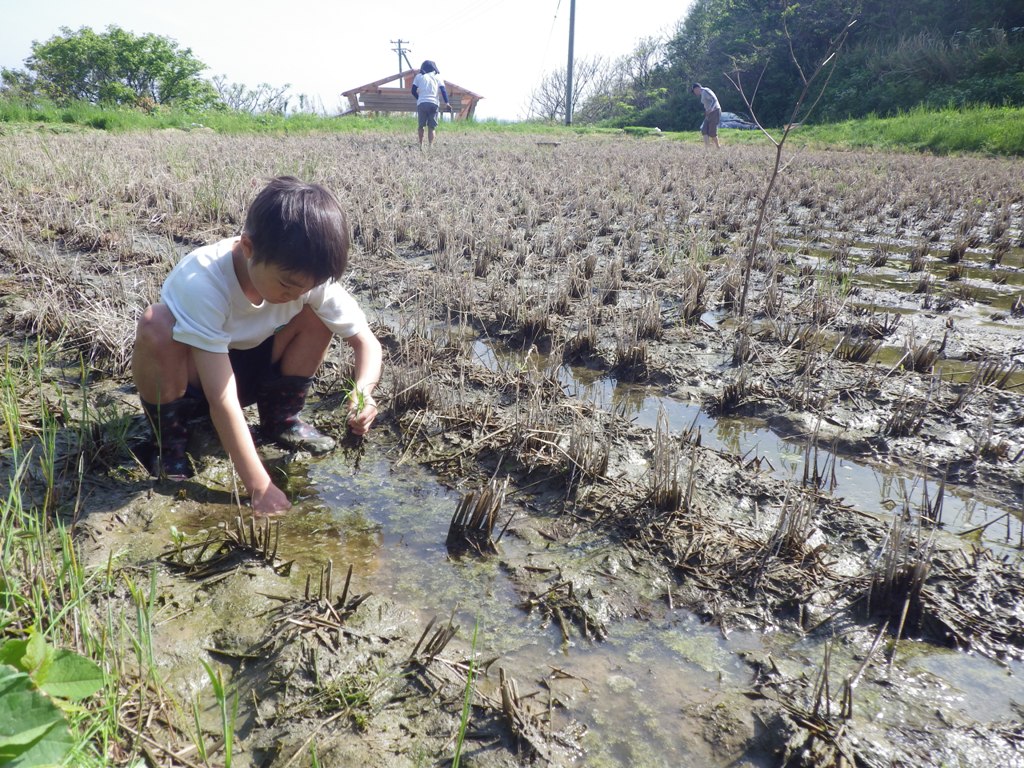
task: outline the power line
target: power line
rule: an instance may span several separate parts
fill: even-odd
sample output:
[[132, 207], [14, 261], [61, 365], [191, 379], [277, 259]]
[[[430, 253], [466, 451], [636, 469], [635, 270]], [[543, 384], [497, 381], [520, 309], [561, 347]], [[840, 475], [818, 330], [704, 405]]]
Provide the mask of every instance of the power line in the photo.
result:
[[[534, 91], [539, 88], [544, 79], [545, 71], [545, 63], [550, 47], [555, 27], [558, 21], [558, 16], [561, 0], [557, 0], [556, 7], [552, 20], [551, 26], [539, 60], [538, 65], [535, 65], [538, 70], [535, 80]], [[529, 100], [526, 107], [529, 112]]]
[[398, 47], [391, 49], [397, 53], [398, 57], [398, 71], [400, 74], [403, 70], [403, 58], [407, 68], [411, 69], [413, 68], [409, 61], [407, 54], [412, 52], [410, 48], [403, 49], [403, 44], [408, 44], [412, 41], [405, 41], [400, 38], [397, 40], [390, 40], [391, 43]]
[[565, 125], [571, 125], [572, 117], [572, 106], [573, 86], [574, 42], [575, 10], [576, 0], [570, 0], [570, 13], [568, 47], [568, 59], [566, 75], [565, 118]]

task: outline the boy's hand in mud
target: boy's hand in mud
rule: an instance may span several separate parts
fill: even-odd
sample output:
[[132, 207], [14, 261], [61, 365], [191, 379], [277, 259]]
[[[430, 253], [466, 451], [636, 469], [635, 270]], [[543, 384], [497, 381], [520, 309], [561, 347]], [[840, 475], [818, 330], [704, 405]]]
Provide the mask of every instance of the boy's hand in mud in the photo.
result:
[[372, 396], [354, 391], [349, 395], [348, 404], [348, 427], [355, 435], [363, 435], [368, 432], [378, 412], [378, 407]]
[[272, 516], [287, 511], [292, 506], [284, 492], [271, 482], [264, 488], [254, 490], [251, 495], [251, 504], [254, 516]]

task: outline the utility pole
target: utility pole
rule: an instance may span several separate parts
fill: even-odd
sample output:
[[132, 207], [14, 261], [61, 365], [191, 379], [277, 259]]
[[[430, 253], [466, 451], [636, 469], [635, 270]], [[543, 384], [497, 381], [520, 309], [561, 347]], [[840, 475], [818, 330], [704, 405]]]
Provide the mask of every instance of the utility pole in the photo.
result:
[[571, 125], [572, 117], [573, 66], [574, 52], [573, 54], [574, 42], [575, 0], [571, 0], [570, 5], [569, 35], [568, 46], [568, 59], [566, 79], [565, 118], [565, 126]]
[[398, 47], [391, 49], [397, 52], [398, 56], [398, 71], [400, 74], [403, 70], [403, 58], [408, 69], [413, 69], [408, 59], [407, 53], [411, 52], [411, 49], [407, 48], [403, 49], [403, 44], [409, 45], [410, 41], [405, 41], [399, 38], [398, 40], [391, 40], [390, 42]]

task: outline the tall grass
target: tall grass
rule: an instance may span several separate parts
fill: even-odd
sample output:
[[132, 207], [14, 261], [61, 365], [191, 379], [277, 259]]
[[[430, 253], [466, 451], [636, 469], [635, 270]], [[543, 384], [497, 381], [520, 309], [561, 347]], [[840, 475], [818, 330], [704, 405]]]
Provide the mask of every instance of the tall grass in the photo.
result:
[[[59, 519], [46, 514], [55, 501], [55, 473], [56, 410], [47, 405], [39, 384], [45, 359], [42, 347], [28, 345], [19, 353], [5, 350], [0, 377], [0, 413], [7, 428], [0, 443], [0, 485], [5, 491], [0, 498], [0, 610], [0, 642], [41, 634], [48, 646], [70, 649], [101, 662], [105, 647], [86, 607], [92, 591], [102, 588], [102, 575], [90, 579], [81, 567], [69, 532]], [[78, 764], [85, 766], [104, 764], [93, 743], [106, 741], [97, 735], [109, 730], [107, 718], [111, 710], [101, 707], [88, 711], [78, 710], [70, 725], [79, 738], [72, 751]], [[108, 689], [116, 682], [110, 677]]]
[[[84, 407], [82, 416], [75, 416], [70, 394], [43, 386], [43, 368], [52, 362], [52, 350], [39, 343], [26, 345], [20, 350], [5, 348], [0, 363], [0, 418], [6, 427], [0, 434], [0, 644], [41, 635], [47, 647], [70, 651], [94, 661], [103, 671], [103, 689], [79, 705], [65, 709], [71, 740], [63, 764], [92, 768], [109, 765], [111, 754], [143, 757], [137, 731], [131, 725], [132, 712], [141, 720], [166, 703], [153, 658], [150, 631], [155, 598], [153, 575], [143, 588], [128, 583], [136, 613], [116, 608], [97, 612], [97, 606], [121, 587], [121, 572], [112, 564], [87, 570], [80, 561], [72, 533], [80, 494], [88, 470], [86, 441], [72, 438], [87, 433], [91, 418]], [[71, 445], [71, 455], [57, 455]], [[84, 369], [80, 379], [89, 378]]]

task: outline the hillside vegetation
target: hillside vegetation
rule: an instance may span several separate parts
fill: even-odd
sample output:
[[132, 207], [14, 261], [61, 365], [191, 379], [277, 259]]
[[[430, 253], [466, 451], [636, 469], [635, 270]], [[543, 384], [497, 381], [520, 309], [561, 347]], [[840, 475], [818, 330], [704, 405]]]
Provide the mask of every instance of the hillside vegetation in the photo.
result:
[[[688, 87], [697, 80], [717, 92], [725, 110], [748, 113], [765, 127], [799, 123], [805, 140], [828, 145], [1018, 155], [1024, 150], [1021, 110], [1024, 106], [1024, 5], [1017, 0], [918, 0], [900, 5], [874, 0], [696, 0], [668, 39], [649, 37], [638, 41], [630, 54], [613, 61], [599, 57], [579, 62], [574, 74], [573, 130], [657, 129], [662, 132], [696, 132], [702, 120], [701, 106]], [[174, 42], [156, 35], [139, 37], [113, 26], [103, 33], [64, 27], [49, 40], [36, 44], [23, 69], [0, 69], [0, 127], [42, 124], [51, 129], [80, 126], [116, 131], [159, 128], [208, 129], [223, 133], [301, 133], [371, 129], [413, 131], [411, 119], [327, 116], [311, 106], [310, 98], [264, 84], [251, 87], [198, 76], [206, 66]], [[445, 124], [444, 130], [557, 131], [566, 113], [564, 71], [546, 77], [534, 95], [526, 123]], [[765, 138], [753, 132], [728, 140], [748, 142]], [[814, 84], [795, 110], [807, 80]], [[840, 38], [843, 42], [835, 56], [828, 53]]]
[[[577, 78], [573, 121], [658, 127], [664, 130], [696, 130], [703, 116], [688, 86], [697, 81], [715, 91], [727, 111], [750, 112], [766, 127], [789, 123], [797, 96], [838, 36], [850, 25], [848, 37], [838, 55], [830, 59], [797, 120], [827, 122], [870, 116], [890, 117], [917, 107], [1024, 106], [1024, 5], [1014, 0], [967, 0], [955, 3], [933, 0], [897, 4], [875, 0], [823, 0], [759, 2], [755, 0], [697, 0], [668, 39], [641, 39], [631, 54], [601, 66], [579, 69], [591, 75], [585, 82]], [[565, 106], [542, 99], [535, 104], [537, 116], [556, 117]], [[552, 88], [546, 93], [557, 98], [560, 89]]]

